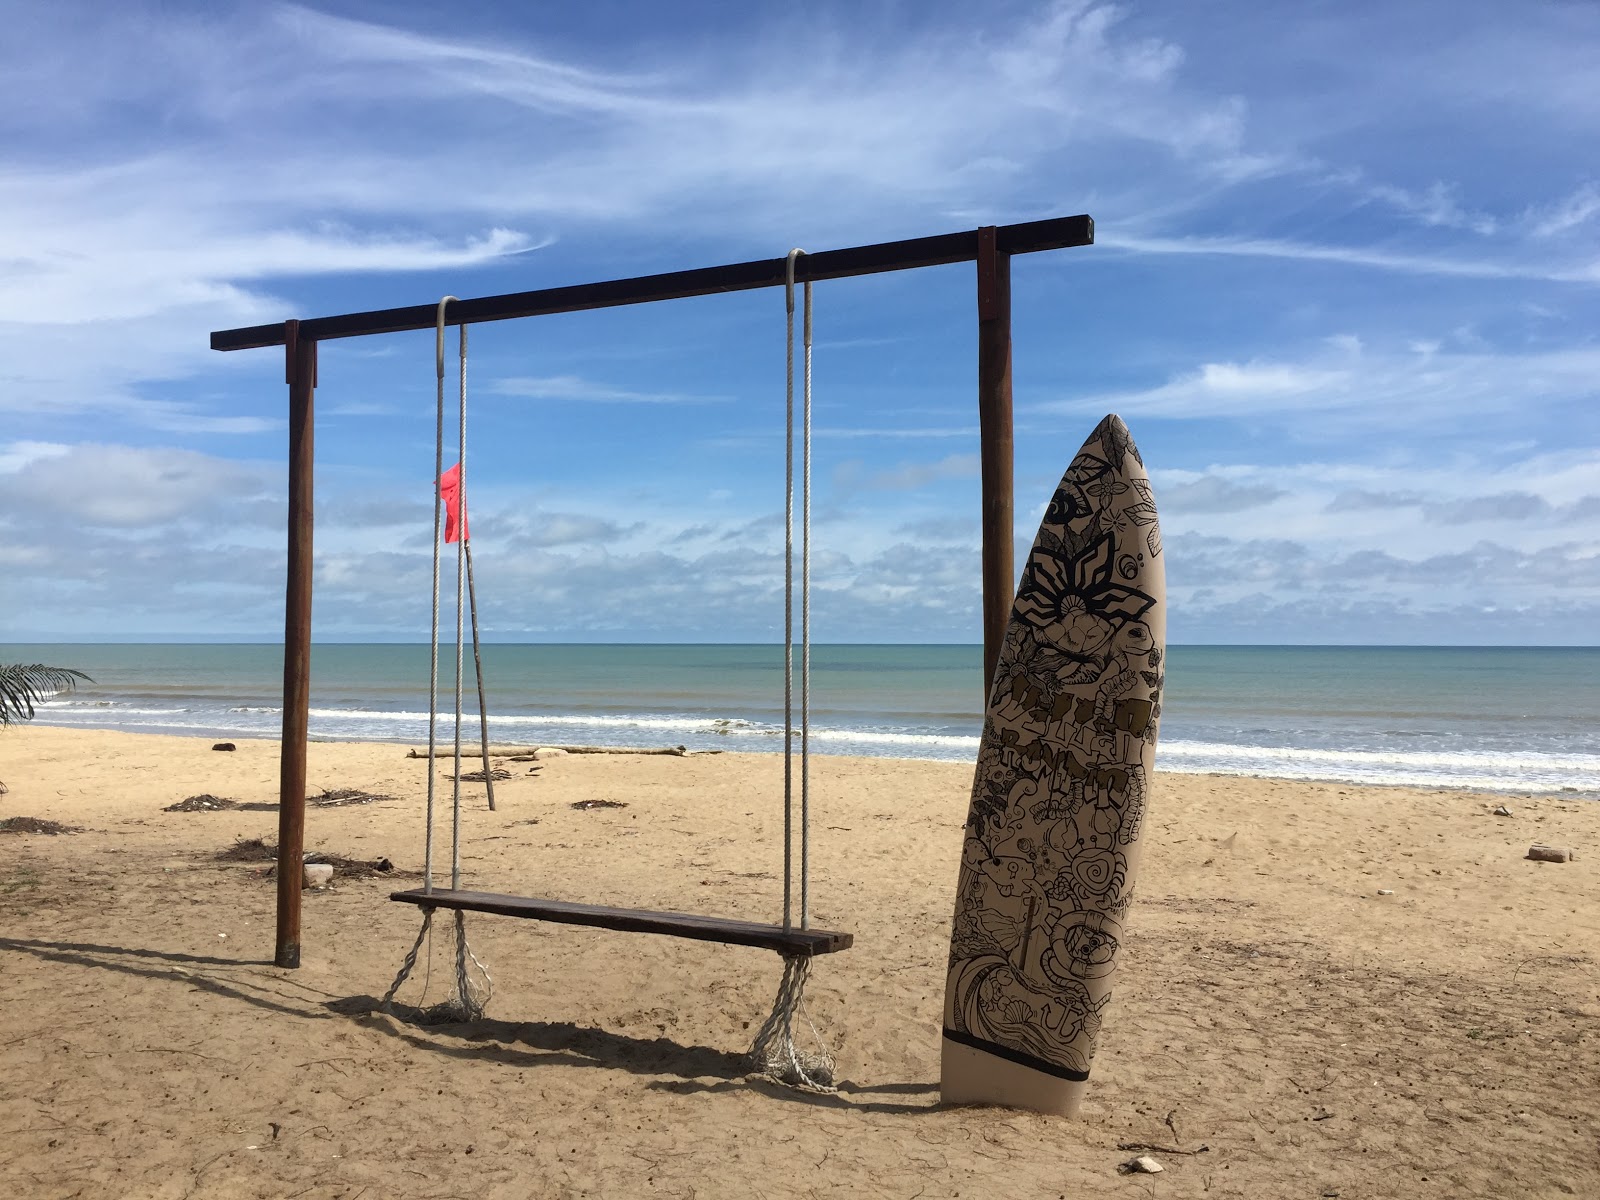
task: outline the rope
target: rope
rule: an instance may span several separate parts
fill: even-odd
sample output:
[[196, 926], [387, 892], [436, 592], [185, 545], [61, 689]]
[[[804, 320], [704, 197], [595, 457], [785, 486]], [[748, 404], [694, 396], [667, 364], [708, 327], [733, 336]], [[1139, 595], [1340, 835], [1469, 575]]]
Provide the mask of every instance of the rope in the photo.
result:
[[[460, 889], [461, 862], [460, 857], [463, 686], [464, 665], [465, 559], [467, 515], [466, 367], [467, 361], [467, 329], [464, 323], [459, 326], [459, 385], [458, 408], [459, 443], [457, 510], [459, 526], [457, 532], [456, 643], [454, 706], [454, 758], [452, 808], [452, 889]], [[483, 763], [485, 777], [489, 774], [490, 764], [486, 758]]]
[[[784, 971], [772, 1010], [756, 1035], [750, 1054], [752, 1067], [772, 1080], [817, 1093], [834, 1093], [835, 1060], [805, 1010], [803, 995], [813, 956], [807, 953], [784, 952]], [[785, 278], [786, 327], [785, 630], [784, 891], [784, 930], [793, 927], [793, 764], [794, 504], [795, 500], [794, 449], [795, 434], [794, 365], [795, 274], [797, 258], [805, 252], [796, 248], [787, 256]], [[811, 282], [804, 283], [804, 395], [803, 402], [801, 576], [800, 781], [800, 928], [809, 928], [809, 703], [810, 681], [810, 567], [813, 315]], [[818, 1049], [804, 1052], [794, 1044], [794, 1021], [797, 1014], [804, 1018]]]
[[812, 283], [808, 280], [804, 286], [804, 409], [803, 476], [802, 564], [801, 579], [802, 597], [801, 752], [801, 929], [809, 927], [809, 702], [811, 661], [810, 650], [810, 582], [812, 397]]
[[[801, 630], [800, 849], [800, 928], [809, 928], [809, 702], [810, 680], [810, 568], [813, 310], [811, 281], [803, 284], [803, 382]], [[806, 252], [796, 248], [787, 255], [785, 277], [786, 327], [785, 642], [785, 736], [784, 929], [792, 928], [793, 830], [793, 676], [794, 511], [795, 491], [794, 468], [794, 357], [795, 275], [797, 258]]]
[[[467, 941], [464, 912], [457, 910], [454, 915], [455, 963], [454, 993], [448, 1000], [423, 1008], [420, 1001], [413, 1014], [422, 1024], [437, 1024], [477, 1021], [483, 1017], [493, 990], [493, 982], [488, 970], [472, 951]], [[394, 1016], [393, 1001], [401, 987], [414, 970], [420, 950], [431, 931], [435, 908], [428, 906], [423, 909], [422, 926], [396, 977], [380, 1002], [380, 1011]], [[481, 985], [472, 977], [469, 962], [481, 977]], [[426, 999], [427, 989], [425, 985], [422, 1000]]]
[[786, 260], [785, 285], [786, 313], [786, 470], [785, 493], [785, 638], [784, 699], [785, 721], [784, 752], [784, 885], [783, 926], [786, 932], [792, 927], [793, 830], [793, 656], [794, 462], [794, 278], [797, 257], [804, 252], [797, 248], [790, 251]]
[[[461, 784], [466, 564], [466, 401], [467, 331], [465, 324], [460, 325], [458, 422], [460, 454], [458, 503], [463, 527], [457, 550], [456, 637], [451, 882], [452, 890], [461, 887]], [[476, 1021], [482, 1017], [493, 988], [492, 977], [468, 944], [464, 911], [455, 910], [454, 993], [448, 1000], [416, 1013], [426, 1023]], [[425, 845], [425, 892], [433, 893], [433, 839], [436, 802], [436, 763], [443, 498], [435, 491], [430, 648], [428, 782]], [[444, 408], [444, 336], [446, 305], [456, 297], [446, 296], [438, 304], [436, 323], [436, 363], [437, 399], [435, 481], [443, 476]], [[413, 970], [432, 928], [434, 907], [424, 905], [422, 927], [379, 1008], [391, 1013], [394, 998]], [[473, 967], [483, 982], [474, 979]]]
[[[757, 1033], [749, 1055], [754, 1068], [772, 1080], [810, 1091], [828, 1094], [835, 1093], [835, 1057], [824, 1047], [819, 1033], [804, 1008], [803, 991], [809, 975], [812, 957], [805, 953], [784, 953], [784, 971], [773, 1009]], [[816, 1051], [802, 1051], [795, 1045], [793, 1033], [794, 1018], [797, 1013], [805, 1019], [817, 1046]]]
[[[433, 538], [428, 735], [428, 775], [425, 850], [425, 892], [433, 891], [433, 840], [436, 788], [435, 769], [437, 709], [441, 553], [441, 528], [443, 501], [436, 489]], [[435, 488], [443, 472], [444, 404], [444, 335], [446, 306], [457, 297], [444, 296], [438, 304], [436, 318], [436, 370], [437, 418], [436, 423]]]

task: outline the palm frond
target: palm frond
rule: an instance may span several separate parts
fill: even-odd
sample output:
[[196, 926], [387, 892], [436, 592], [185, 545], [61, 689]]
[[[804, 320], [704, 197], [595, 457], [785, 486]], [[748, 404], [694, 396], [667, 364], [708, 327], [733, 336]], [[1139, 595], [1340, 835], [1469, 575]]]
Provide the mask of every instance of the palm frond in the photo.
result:
[[0, 664], [0, 727], [19, 721], [30, 719], [34, 716], [35, 705], [60, 693], [73, 690], [79, 680], [93, 682], [89, 675], [74, 669], [44, 666], [40, 664]]

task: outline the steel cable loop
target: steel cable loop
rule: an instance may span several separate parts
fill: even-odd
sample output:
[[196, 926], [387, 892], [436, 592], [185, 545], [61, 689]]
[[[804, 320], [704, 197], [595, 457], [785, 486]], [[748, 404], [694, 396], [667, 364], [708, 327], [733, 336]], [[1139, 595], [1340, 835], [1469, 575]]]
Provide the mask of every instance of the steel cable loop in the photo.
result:
[[[810, 952], [783, 952], [784, 970], [772, 1011], [759, 1029], [749, 1055], [754, 1068], [775, 1081], [819, 1093], [834, 1093], [835, 1061], [805, 1009], [803, 993], [813, 960]], [[793, 852], [793, 705], [795, 434], [794, 375], [795, 276], [797, 259], [804, 251], [796, 248], [787, 257], [785, 275], [786, 336], [785, 615], [784, 900], [784, 929], [791, 929], [794, 873]], [[804, 396], [802, 461], [801, 674], [801, 808], [800, 927], [809, 927], [809, 723], [810, 633], [809, 610], [812, 408], [812, 284], [804, 283]], [[793, 1040], [795, 1015], [804, 1016], [818, 1050], [802, 1052]]]
[[[467, 520], [466, 474], [466, 402], [467, 328], [463, 323], [459, 328], [458, 372], [459, 382], [458, 404], [459, 448], [457, 484], [457, 525], [456, 648], [454, 705], [454, 745], [452, 849], [452, 889], [460, 889], [460, 842], [464, 652], [465, 556]], [[486, 759], [483, 764], [486, 775], [490, 769]]]
[[800, 875], [801, 897], [800, 909], [802, 929], [809, 927], [809, 700], [811, 663], [810, 652], [810, 583], [812, 408], [812, 348], [813, 334], [812, 283], [808, 280], [804, 285], [803, 339], [804, 343], [803, 490], [801, 598], [802, 666], [800, 691], [801, 697], [801, 862]]
[[448, 295], [439, 300], [436, 317], [436, 390], [437, 398], [434, 519], [433, 542], [428, 733], [429, 743], [427, 801], [427, 819], [425, 843], [425, 892], [433, 892], [433, 869], [432, 860], [436, 789], [435, 772], [440, 586], [442, 548], [441, 533], [443, 499], [438, 490], [438, 481], [443, 473], [444, 399], [444, 334], [446, 306], [458, 298]]
[[[433, 839], [436, 809], [438, 677], [442, 558], [443, 497], [438, 485], [443, 475], [444, 406], [444, 336], [446, 307], [455, 297], [446, 295], [439, 303], [436, 315], [436, 400], [435, 491], [430, 636], [428, 784], [425, 841], [425, 893], [433, 893]], [[468, 944], [464, 911], [455, 911], [454, 997], [420, 1014], [429, 1021], [479, 1020], [492, 993], [492, 977]], [[461, 731], [463, 711], [465, 572], [465, 536], [457, 538], [456, 653], [451, 888], [460, 888], [461, 778]], [[458, 474], [458, 515], [464, 535], [466, 507], [466, 402], [467, 332], [464, 324], [460, 326], [458, 420], [460, 456]], [[381, 1011], [391, 1012], [394, 998], [414, 967], [431, 928], [435, 907], [424, 905], [422, 926], [396, 977], [380, 1003]], [[483, 987], [474, 987], [468, 962], [482, 975]]]
[[786, 332], [786, 467], [785, 490], [785, 644], [784, 689], [785, 728], [784, 737], [784, 901], [783, 926], [786, 932], [792, 927], [793, 836], [793, 582], [794, 550], [794, 290], [796, 260], [803, 251], [795, 247], [787, 255], [785, 273]]

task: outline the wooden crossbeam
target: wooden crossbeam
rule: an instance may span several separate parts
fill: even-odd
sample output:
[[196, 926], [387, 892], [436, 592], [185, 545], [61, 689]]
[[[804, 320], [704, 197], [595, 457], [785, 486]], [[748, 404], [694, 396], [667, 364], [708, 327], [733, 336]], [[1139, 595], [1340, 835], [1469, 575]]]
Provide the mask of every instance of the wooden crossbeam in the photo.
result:
[[[787, 259], [782, 257], [640, 277], [459, 300], [447, 305], [446, 324], [458, 325], [596, 309], [779, 286], [785, 282]], [[976, 260], [980, 249], [976, 230], [806, 254], [795, 263], [795, 278], [800, 284]], [[315, 341], [434, 328], [437, 320], [437, 300], [425, 304], [301, 320], [297, 336]], [[1002, 255], [1024, 254], [1094, 244], [1093, 218], [1079, 215], [997, 227], [993, 235], [994, 249]], [[229, 351], [287, 344], [288, 325], [281, 323], [211, 332], [211, 349]]]
[[426, 907], [437, 907], [621, 931], [653, 934], [761, 948], [786, 953], [817, 955], [845, 950], [853, 944], [852, 933], [794, 928], [712, 916], [594, 905], [463, 890], [436, 889], [431, 892], [417, 889], [391, 893], [391, 900]]

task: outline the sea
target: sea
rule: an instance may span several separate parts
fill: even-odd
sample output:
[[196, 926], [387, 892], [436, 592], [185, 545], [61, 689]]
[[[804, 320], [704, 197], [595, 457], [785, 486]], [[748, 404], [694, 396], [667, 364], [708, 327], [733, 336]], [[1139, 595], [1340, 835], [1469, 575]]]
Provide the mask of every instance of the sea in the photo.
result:
[[[1564, 793], [1600, 799], [1600, 648], [1173, 646], [1169, 648], [1157, 767], [1167, 771], [1527, 793]], [[708, 644], [490, 644], [482, 648], [490, 740], [500, 744], [574, 744], [781, 752], [785, 739], [783, 646]], [[277, 737], [281, 727], [282, 647], [269, 644], [0, 644], [0, 661], [81, 668], [94, 680], [39, 707], [35, 721], [49, 725], [232, 738]], [[974, 645], [815, 645], [811, 652], [809, 752], [972, 762], [978, 746], [983, 707], [982, 648]], [[375, 740], [426, 745], [429, 651], [423, 644], [316, 644], [313, 649], [310, 733], [313, 740]], [[455, 652], [449, 646], [441, 661], [438, 737], [453, 740]], [[471, 652], [465, 658], [463, 738], [470, 744], [479, 737]], [[800, 726], [797, 649], [794, 723]]]

